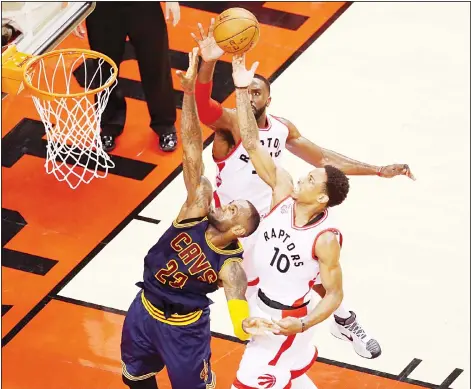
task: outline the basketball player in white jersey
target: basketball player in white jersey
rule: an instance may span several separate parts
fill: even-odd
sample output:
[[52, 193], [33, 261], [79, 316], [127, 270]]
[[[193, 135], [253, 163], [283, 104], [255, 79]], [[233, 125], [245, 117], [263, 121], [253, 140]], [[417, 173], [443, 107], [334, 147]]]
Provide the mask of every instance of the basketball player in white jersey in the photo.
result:
[[[258, 293], [252, 297], [251, 311], [266, 319], [272, 318], [279, 327], [278, 335], [270, 334], [256, 335], [247, 346], [232, 388], [241, 389], [267, 387], [278, 389], [288, 388], [297, 389], [316, 388], [306, 373], [317, 358], [317, 350], [312, 343], [314, 326], [326, 319], [338, 308], [343, 298], [342, 275], [340, 264], [340, 254], [342, 236], [335, 221], [331, 218], [328, 208], [341, 204], [345, 199], [349, 190], [348, 178], [341, 170], [329, 165], [313, 170], [305, 177], [300, 179], [295, 190], [290, 174], [275, 163], [267, 151], [260, 143], [260, 133], [250, 104], [249, 87], [258, 62], [250, 70], [245, 70], [245, 56], [233, 56], [233, 77], [236, 88], [237, 115], [243, 146], [248, 153], [258, 175], [271, 189], [271, 208], [259, 226], [254, 252], [256, 272], [260, 279]], [[320, 276], [327, 293], [313, 309], [308, 308], [311, 287]]]
[[[201, 24], [198, 24], [200, 38], [192, 34], [199, 46], [203, 60], [196, 85], [195, 94], [200, 120], [215, 130], [215, 136], [213, 146], [213, 158], [217, 165], [216, 190], [213, 195], [216, 207], [228, 205], [232, 201], [240, 197], [249, 199], [259, 212], [262, 217], [269, 212], [271, 200], [271, 188], [256, 174], [247, 152], [241, 143], [241, 137], [235, 110], [224, 108], [211, 98], [212, 80], [216, 62], [223, 52], [216, 44], [212, 34], [215, 19], [212, 19], [207, 36]], [[270, 83], [264, 77], [256, 75], [249, 88], [251, 106], [258, 124], [261, 144], [269, 152], [275, 163], [279, 164], [285, 148], [313, 166], [322, 167], [328, 164], [336, 167], [348, 175], [376, 175], [389, 178], [399, 175], [413, 177], [407, 164], [378, 167], [359, 162], [318, 146], [303, 137], [295, 126], [286, 119], [276, 117], [267, 113], [267, 108], [270, 103]], [[365, 358], [374, 358], [380, 355], [380, 349], [374, 355], [366, 349], [366, 342], [369, 338], [356, 319], [356, 314], [341, 305], [335, 315], [331, 330], [332, 334], [338, 338], [346, 340], [354, 340], [355, 351]], [[257, 233], [253, 233], [251, 237], [242, 239], [244, 250], [244, 266], [248, 279], [248, 296], [256, 290], [258, 279], [254, 269], [253, 248]], [[326, 291], [319, 278], [313, 288], [322, 298]]]

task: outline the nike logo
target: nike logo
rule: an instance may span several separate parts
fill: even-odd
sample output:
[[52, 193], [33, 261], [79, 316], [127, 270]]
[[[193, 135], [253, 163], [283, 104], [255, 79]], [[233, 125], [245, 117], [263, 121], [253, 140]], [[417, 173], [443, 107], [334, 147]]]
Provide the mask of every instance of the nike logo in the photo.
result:
[[351, 335], [348, 335], [348, 336], [343, 333], [341, 333], [343, 336], [352, 342], [353, 342], [353, 339]]

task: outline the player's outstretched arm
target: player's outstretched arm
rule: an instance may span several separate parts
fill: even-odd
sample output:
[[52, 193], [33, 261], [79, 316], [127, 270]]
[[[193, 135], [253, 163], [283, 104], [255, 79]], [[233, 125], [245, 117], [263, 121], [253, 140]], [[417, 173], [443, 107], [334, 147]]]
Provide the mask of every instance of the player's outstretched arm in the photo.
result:
[[[213, 36], [215, 20], [212, 18], [207, 34], [201, 23], [198, 23], [198, 34], [191, 33], [191, 35], [198, 45], [203, 59], [199, 71], [195, 90], [196, 102], [201, 122], [209, 126], [214, 130], [223, 129], [228, 130], [232, 132], [237, 129], [234, 124], [236, 121], [235, 113], [231, 110], [222, 107], [220, 103], [211, 98], [214, 71], [217, 61], [224, 53], [222, 49], [217, 44]], [[236, 143], [239, 140], [238, 133], [233, 134]]]
[[271, 321], [260, 318], [249, 317], [249, 308], [245, 296], [247, 285], [247, 278], [240, 262], [235, 260], [234, 261], [228, 260], [219, 273], [219, 278], [224, 288], [230, 315], [233, 325], [235, 335], [242, 340], [248, 340], [251, 335], [266, 331], [276, 332], [277, 328]]
[[206, 215], [209, 208], [210, 199], [206, 199], [209, 195], [206, 187], [211, 184], [203, 178], [203, 170], [204, 168], [202, 156], [203, 149], [202, 130], [199, 122], [194, 95], [194, 90], [198, 64], [198, 48], [194, 48], [189, 54], [189, 66], [187, 72], [177, 71], [184, 93], [182, 111], [181, 134], [183, 153], [183, 159], [182, 163], [184, 180], [187, 191], [187, 199], [183, 208], [179, 215], [179, 219], [184, 218], [197, 217]]
[[340, 263], [340, 245], [334, 232], [327, 231], [321, 235], [317, 240], [315, 248], [315, 255], [319, 261], [320, 275], [324, 287], [326, 291], [324, 298], [320, 301], [309, 315], [301, 319], [290, 317], [274, 322], [279, 326], [280, 330], [279, 334], [287, 336], [302, 332], [328, 318], [340, 305], [343, 298], [342, 273]]
[[251, 107], [248, 89], [257, 68], [258, 62], [254, 63], [249, 71], [245, 66], [245, 55], [233, 56], [233, 77], [236, 88], [236, 103], [238, 124], [243, 145], [247, 152], [256, 171], [260, 178], [264, 181], [272, 188], [274, 195], [273, 204], [277, 204], [278, 201], [290, 194], [292, 189], [292, 181], [290, 176], [283, 170], [278, 168], [267, 150], [261, 146], [259, 135], [259, 129]]
[[377, 166], [357, 161], [333, 151], [321, 147], [317, 145], [301, 135], [298, 129], [289, 121], [282, 118], [278, 118], [289, 128], [289, 134], [287, 142], [287, 149], [295, 155], [310, 164], [316, 167], [323, 167], [326, 165], [331, 165], [336, 167], [348, 175], [378, 175], [382, 177], [389, 178], [399, 175], [404, 175], [414, 180], [416, 180], [407, 164], [396, 164], [384, 166]]

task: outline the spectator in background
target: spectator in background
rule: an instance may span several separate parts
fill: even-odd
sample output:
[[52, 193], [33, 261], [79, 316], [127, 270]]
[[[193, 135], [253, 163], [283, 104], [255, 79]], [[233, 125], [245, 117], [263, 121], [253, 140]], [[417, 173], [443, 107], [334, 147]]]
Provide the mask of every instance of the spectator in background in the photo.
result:
[[[173, 26], [177, 26], [180, 16], [180, 10], [178, 2], [165, 2], [166, 18], [164, 16], [159, 2], [151, 1], [97, 1], [95, 9], [86, 20], [87, 34], [91, 50], [100, 52], [110, 57], [119, 67], [123, 59], [127, 35], [135, 51], [146, 101], [151, 119], [150, 126], [159, 136], [159, 143], [160, 149], [167, 152], [175, 150], [177, 143], [177, 138], [175, 125], [176, 117], [176, 105], [174, 97], [170, 63], [169, 58], [169, 46], [166, 22], [172, 13]], [[112, 91], [101, 121], [101, 136], [104, 149], [108, 152], [113, 150], [116, 145], [116, 138], [122, 134], [124, 128], [126, 115], [126, 102], [118, 81], [118, 86]], [[85, 37], [83, 26], [79, 26], [75, 31], [76, 36]]]

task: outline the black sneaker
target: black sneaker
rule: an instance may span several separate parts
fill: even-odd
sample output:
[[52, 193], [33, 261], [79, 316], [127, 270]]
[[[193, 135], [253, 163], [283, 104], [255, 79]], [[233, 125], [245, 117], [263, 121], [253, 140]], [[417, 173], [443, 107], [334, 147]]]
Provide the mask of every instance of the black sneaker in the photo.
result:
[[171, 152], [175, 150], [177, 146], [177, 134], [174, 132], [170, 133], [168, 133], [160, 135], [159, 140], [159, 145], [161, 150], [165, 152]]
[[101, 136], [102, 145], [105, 152], [110, 152], [114, 150], [116, 146], [115, 139], [116, 138], [110, 135], [103, 135], [105, 136]]

